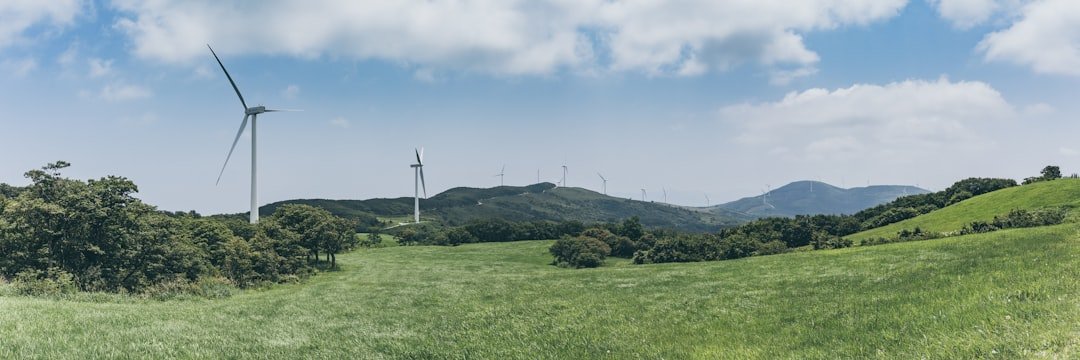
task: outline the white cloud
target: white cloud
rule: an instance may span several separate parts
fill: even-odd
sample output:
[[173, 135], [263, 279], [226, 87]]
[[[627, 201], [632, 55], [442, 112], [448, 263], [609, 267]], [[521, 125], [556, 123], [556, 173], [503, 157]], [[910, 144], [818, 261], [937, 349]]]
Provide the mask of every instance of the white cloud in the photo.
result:
[[214, 43], [223, 54], [254, 53], [314, 57], [322, 56], [385, 60], [423, 69], [452, 69], [498, 74], [549, 74], [563, 69], [591, 74], [595, 69], [692, 76], [746, 64], [790, 68], [812, 67], [820, 58], [804, 44], [802, 34], [849, 25], [860, 25], [896, 16], [908, 0], [851, 1], [845, 0], [782, 1], [778, 0], [744, 1], [687, 0], [682, 2], [582, 0], [413, 0], [366, 2], [339, 0], [270, 0], [248, 7], [233, 3], [205, 0], [162, 0], [156, 1], [114, 0], [121, 17], [114, 25], [131, 38], [136, 56], [181, 64], [206, 57], [205, 43]]
[[337, 117], [329, 121], [331, 126], [332, 126], [344, 129], [351, 127], [351, 125], [350, 121], [342, 117]]
[[1015, 21], [1005, 29], [989, 34], [981, 41], [978, 47], [988, 61], [1003, 61], [1031, 67], [1036, 72], [1041, 73], [1080, 76], [1080, 19], [1080, 1], [1070, 0], [1044, 0], [1031, 2], [1021, 7]]
[[912, 80], [881, 85], [857, 85], [832, 91], [818, 88], [788, 94], [781, 101], [730, 106], [720, 109], [721, 118], [742, 130], [735, 139], [744, 145], [768, 147], [784, 146], [816, 159], [870, 158], [889, 154], [976, 148], [986, 144], [979, 134], [980, 128], [1015, 117], [1016, 110], [996, 90], [982, 82], [953, 82], [943, 78], [936, 81]]
[[112, 66], [113, 60], [106, 60], [95, 58], [88, 59], [89, 73], [90, 78], [96, 78], [106, 76], [112, 73]]
[[33, 1], [17, 0], [15, 1], [0, 1], [0, 48], [4, 48], [23, 39], [26, 30], [38, 24], [44, 24], [54, 27], [60, 27], [71, 24], [83, 5], [81, 0], [59, 0]]
[[0, 65], [10, 73], [17, 77], [23, 77], [38, 68], [38, 64], [36, 60], [32, 58], [24, 58], [22, 59], [14, 59], [4, 60]]
[[282, 92], [282, 96], [287, 99], [295, 99], [299, 95], [300, 91], [300, 87], [297, 85], [288, 85]]
[[116, 102], [146, 98], [151, 96], [152, 92], [148, 89], [142, 86], [120, 83], [114, 83], [104, 86], [99, 95], [103, 100]]
[[955, 27], [962, 29], [967, 29], [984, 22], [991, 18], [1001, 7], [1000, 0], [928, 0], [931, 4], [935, 6], [942, 17], [952, 22]]

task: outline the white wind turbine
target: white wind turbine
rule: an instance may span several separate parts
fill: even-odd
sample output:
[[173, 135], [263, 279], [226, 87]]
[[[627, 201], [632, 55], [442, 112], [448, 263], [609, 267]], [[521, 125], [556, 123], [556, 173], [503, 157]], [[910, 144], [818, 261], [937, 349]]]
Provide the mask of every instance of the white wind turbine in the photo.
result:
[[646, 189], [644, 188], [645, 187], [641, 188], [641, 193], [642, 199], [641, 201], [645, 202], [647, 197]]
[[268, 112], [295, 111], [300, 110], [282, 110], [268, 109], [264, 106], [248, 107], [235, 82], [225, 68], [220, 59], [209, 45], [208, 47], [226, 76], [242, 104], [244, 108], [245, 114], [239, 130], [229, 151], [218, 178], [215, 184], [219, 183], [225, 169], [238, 142], [241, 135], [245, 129], [249, 116], [251, 120], [251, 143], [252, 149], [251, 153], [252, 159], [251, 158], [250, 215], [249, 221], [252, 225], [258, 223], [259, 219], [257, 193], [257, 135], [256, 131], [257, 119], [257, 115]]
[[606, 195], [607, 195], [606, 190], [606, 186], [607, 180], [599, 173], [597, 173], [598, 175], [602, 180], [602, 184], [603, 194]]
[[422, 169], [423, 165], [422, 161], [423, 153], [423, 146], [418, 150], [414, 149], [416, 155], [417, 163], [409, 166], [414, 168], [414, 189], [415, 193], [414, 198], [414, 217], [415, 223], [420, 223], [420, 218], [419, 202], [420, 198], [420, 188], [423, 187], [423, 194], [426, 199], [426, 186]]
[[566, 177], [568, 172], [568, 168], [566, 165], [562, 165], [563, 174], [561, 182], [561, 186], [565, 187], [567, 186], [566, 181]]
[[711, 202], [708, 195], [706, 194], [705, 193], [706, 204], [707, 208], [709, 206], [711, 206]]
[[667, 204], [667, 197], [666, 188], [662, 187], [663, 197], [663, 203]]
[[500, 186], [504, 186], [505, 164], [504, 163], [500, 172], [500, 173], [494, 175], [494, 177], [500, 177]]

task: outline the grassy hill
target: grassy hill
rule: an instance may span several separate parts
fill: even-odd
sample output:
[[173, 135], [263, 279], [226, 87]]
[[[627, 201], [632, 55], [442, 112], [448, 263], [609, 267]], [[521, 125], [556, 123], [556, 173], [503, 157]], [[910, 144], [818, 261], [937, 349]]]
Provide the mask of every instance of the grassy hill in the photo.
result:
[[767, 195], [767, 201], [763, 201], [764, 195], [745, 198], [713, 207], [719, 211], [727, 210], [761, 217], [770, 216], [786, 216], [824, 214], [852, 214], [864, 209], [889, 202], [901, 196], [927, 193], [928, 191], [914, 186], [882, 185], [845, 189], [815, 181], [798, 181], [773, 190]]
[[[581, 188], [563, 188], [547, 182], [524, 187], [504, 186], [486, 189], [470, 188], [454, 188], [426, 199], [421, 199], [421, 211], [424, 218], [439, 221], [453, 225], [463, 224], [471, 220], [496, 218], [513, 221], [526, 221], [549, 220], [554, 221], [575, 220], [585, 222], [617, 221], [637, 215], [644, 226], [673, 228], [688, 231], [713, 231], [750, 220], [750, 216], [729, 212], [713, 212], [652, 202], [644, 202], [612, 197]], [[299, 203], [321, 207], [337, 215], [349, 218], [368, 217], [390, 218], [413, 215], [413, 198], [392, 199], [350, 200], [292, 200], [270, 204], [260, 208], [260, 214], [268, 215], [284, 203]]]
[[1060, 179], [1055, 181], [1041, 182], [1004, 189], [974, 197], [914, 218], [847, 236], [857, 242], [868, 238], [893, 237], [902, 229], [912, 230], [916, 227], [933, 232], [946, 232], [955, 231], [976, 220], [989, 221], [995, 216], [1003, 215], [1014, 209], [1035, 209], [1049, 207], [1065, 207], [1074, 208], [1080, 205], [1080, 179]]
[[417, 359], [440, 358], [533, 359], [894, 358], [1075, 358], [1080, 355], [1080, 225], [1070, 224], [1051, 227], [1009, 230], [947, 239], [759, 257], [718, 262], [634, 266], [622, 261], [598, 269], [572, 270], [549, 266], [548, 241], [480, 244], [451, 247], [396, 247], [358, 251], [338, 257], [343, 270], [324, 273], [302, 284], [282, 285], [216, 300], [149, 301], [114, 295], [82, 295], [70, 301], [14, 296], [0, 283], [0, 358], [362, 358]]

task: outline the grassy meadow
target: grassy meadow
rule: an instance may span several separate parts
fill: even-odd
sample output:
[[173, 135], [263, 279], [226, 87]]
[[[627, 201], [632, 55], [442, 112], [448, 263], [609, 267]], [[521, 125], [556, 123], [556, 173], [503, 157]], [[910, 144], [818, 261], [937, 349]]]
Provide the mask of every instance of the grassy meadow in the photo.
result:
[[708, 263], [632, 265], [621, 259], [599, 269], [571, 270], [549, 266], [548, 241], [464, 245], [457, 247], [392, 247], [360, 250], [339, 256], [342, 270], [323, 273], [305, 282], [243, 292], [225, 299], [143, 300], [130, 297], [81, 295], [65, 300], [0, 295], [0, 358], [352, 358], [427, 359], [434, 358], [551, 359], [882, 358], [1080, 358], [1080, 225], [1070, 224], [1043, 228], [1010, 230], [937, 240], [788, 254]]
[[[1014, 209], [1024, 209], [1029, 210], [1050, 207], [1066, 207], [1074, 209], [1080, 206], [1080, 179], [1061, 179], [1053, 181], [1036, 183], [1004, 189], [980, 195], [917, 217], [847, 236], [858, 243], [865, 239], [883, 237], [895, 237], [899, 231], [906, 229], [911, 230], [918, 227], [926, 231], [937, 232], [949, 232], [956, 231], [975, 220], [989, 221], [995, 216], [1003, 215]], [[1080, 212], [1071, 211], [1070, 221], [1075, 222], [1080, 221]]]

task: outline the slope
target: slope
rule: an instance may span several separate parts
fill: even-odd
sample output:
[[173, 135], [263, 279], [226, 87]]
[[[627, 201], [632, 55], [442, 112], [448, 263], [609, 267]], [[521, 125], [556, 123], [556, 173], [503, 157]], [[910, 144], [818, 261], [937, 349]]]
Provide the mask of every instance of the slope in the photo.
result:
[[1080, 274], [1078, 226], [1072, 225], [1014, 230], [939, 240], [790, 254], [717, 262], [633, 266], [622, 262], [592, 270], [571, 270], [549, 266], [548, 241], [464, 245], [456, 247], [400, 247], [357, 251], [340, 257], [343, 270], [324, 273], [301, 284], [282, 285], [216, 300], [149, 301], [122, 297], [90, 296], [81, 299], [55, 300], [5, 295], [0, 283], [0, 358], [347, 358], [634, 359], [792, 358], [809, 359], [860, 358], [1076, 358], [1080, 339]]
[[786, 216], [824, 214], [852, 214], [861, 210], [892, 201], [901, 196], [927, 193], [928, 191], [914, 186], [882, 185], [844, 189], [821, 182], [813, 181], [797, 181], [771, 191], [766, 195], [753, 196], [716, 206], [713, 208], [749, 214], [760, 217], [771, 216]]
[[[619, 220], [633, 216], [639, 217], [643, 225], [651, 227], [666, 227], [689, 231], [713, 231], [750, 220], [750, 216], [724, 211], [716, 212], [652, 202], [644, 202], [612, 197], [585, 189], [557, 187], [550, 183], [541, 183], [523, 187], [505, 186], [484, 189], [459, 187], [451, 189], [421, 201], [422, 213], [425, 219], [456, 225], [479, 219], [502, 219], [512, 221], [571, 221], [594, 222]], [[282, 205], [292, 203], [306, 204], [324, 208], [336, 215], [348, 218], [369, 217], [377, 216], [387, 218], [411, 215], [413, 211], [413, 198], [398, 198], [394, 199], [342, 200], [309, 199], [283, 201], [260, 207], [260, 214], [268, 215]]]
[[1080, 179], [1061, 179], [1008, 188], [980, 195], [917, 217], [847, 236], [857, 242], [868, 238], [893, 237], [901, 230], [906, 229], [910, 230], [917, 227], [929, 232], [947, 232], [956, 231], [975, 220], [988, 221], [995, 216], [1003, 215], [1014, 209], [1034, 209], [1050, 207], [1063, 207], [1074, 208], [1080, 205]]

